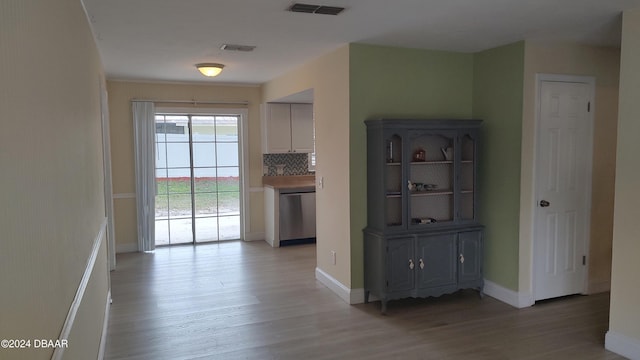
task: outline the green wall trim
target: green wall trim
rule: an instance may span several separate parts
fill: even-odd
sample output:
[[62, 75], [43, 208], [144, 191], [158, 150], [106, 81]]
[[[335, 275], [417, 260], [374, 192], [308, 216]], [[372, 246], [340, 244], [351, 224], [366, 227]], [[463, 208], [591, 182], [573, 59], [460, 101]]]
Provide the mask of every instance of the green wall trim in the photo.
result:
[[478, 179], [480, 215], [480, 222], [485, 225], [485, 253], [484, 266], [485, 278], [512, 290], [518, 291], [520, 187], [524, 73], [524, 41], [474, 54], [473, 98], [473, 117], [484, 120], [483, 137]]

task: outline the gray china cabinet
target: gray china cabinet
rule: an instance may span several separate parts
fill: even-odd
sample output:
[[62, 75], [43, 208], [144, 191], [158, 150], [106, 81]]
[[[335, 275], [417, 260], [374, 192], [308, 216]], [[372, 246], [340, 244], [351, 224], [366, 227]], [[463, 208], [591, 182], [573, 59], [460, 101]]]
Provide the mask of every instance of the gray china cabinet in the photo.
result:
[[389, 300], [411, 297], [438, 296], [465, 288], [477, 289], [482, 297], [483, 285], [483, 227], [477, 220], [477, 165], [481, 120], [415, 120], [381, 119], [367, 121], [367, 226], [364, 230], [365, 303], [371, 294], [381, 300], [383, 314]]

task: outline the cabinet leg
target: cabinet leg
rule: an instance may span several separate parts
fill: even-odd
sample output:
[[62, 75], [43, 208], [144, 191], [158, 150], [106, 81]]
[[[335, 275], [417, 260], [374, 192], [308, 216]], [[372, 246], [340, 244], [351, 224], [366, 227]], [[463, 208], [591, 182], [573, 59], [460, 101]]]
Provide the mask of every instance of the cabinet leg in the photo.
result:
[[369, 303], [369, 299], [370, 291], [366, 290], [365, 289], [364, 298], [364, 304]]
[[387, 301], [385, 300], [381, 300], [381, 314], [386, 315], [387, 311]]
[[480, 287], [478, 290], [480, 299], [483, 299], [484, 297], [483, 287]]

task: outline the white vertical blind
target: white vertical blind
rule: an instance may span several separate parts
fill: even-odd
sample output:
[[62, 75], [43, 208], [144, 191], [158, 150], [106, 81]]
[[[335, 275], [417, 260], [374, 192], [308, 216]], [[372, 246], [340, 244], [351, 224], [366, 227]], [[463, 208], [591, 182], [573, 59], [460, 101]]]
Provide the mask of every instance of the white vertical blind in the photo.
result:
[[136, 187], [137, 221], [138, 241], [138, 251], [150, 251], [155, 249], [155, 149], [154, 145], [155, 139], [155, 111], [153, 102], [143, 101], [132, 101], [134, 133], [134, 144]]

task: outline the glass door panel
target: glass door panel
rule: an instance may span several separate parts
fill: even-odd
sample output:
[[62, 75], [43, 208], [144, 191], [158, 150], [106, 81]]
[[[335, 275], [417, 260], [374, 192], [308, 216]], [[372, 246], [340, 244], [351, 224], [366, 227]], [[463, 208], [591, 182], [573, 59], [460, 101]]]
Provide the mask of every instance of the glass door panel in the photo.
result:
[[402, 139], [399, 135], [395, 134], [387, 139], [386, 146], [385, 182], [386, 196], [386, 222], [387, 226], [403, 226], [402, 193], [403, 186], [402, 181]]
[[193, 232], [191, 228], [192, 209], [191, 186], [191, 163], [188, 116], [174, 116], [156, 115], [155, 119], [156, 123], [156, 203], [155, 207], [156, 231], [155, 237], [156, 245], [167, 245], [185, 243], [193, 242]]
[[411, 223], [418, 226], [454, 221], [454, 161], [455, 157], [454, 148], [454, 135], [445, 133], [414, 134], [411, 143], [411, 161], [409, 171], [409, 182], [407, 186], [409, 190], [409, 207]]
[[222, 216], [218, 218], [219, 222], [219, 232], [220, 240], [227, 240], [238, 239], [240, 232], [240, 218], [239, 214], [234, 216]]
[[460, 183], [461, 189], [460, 212], [460, 216], [462, 220], [473, 220], [475, 217], [475, 205], [474, 201], [475, 197], [475, 191], [474, 187], [475, 179], [475, 163], [476, 151], [475, 142], [470, 135], [466, 135], [461, 138], [461, 174]]
[[239, 116], [162, 115], [158, 114], [156, 118], [156, 176], [157, 180], [156, 199], [156, 245], [167, 245], [185, 243], [196, 243], [240, 238], [240, 169], [238, 128]]
[[196, 241], [200, 243], [201, 242], [207, 242], [216, 241], [220, 240], [218, 233], [218, 217], [198, 217], [195, 219], [196, 223]]

